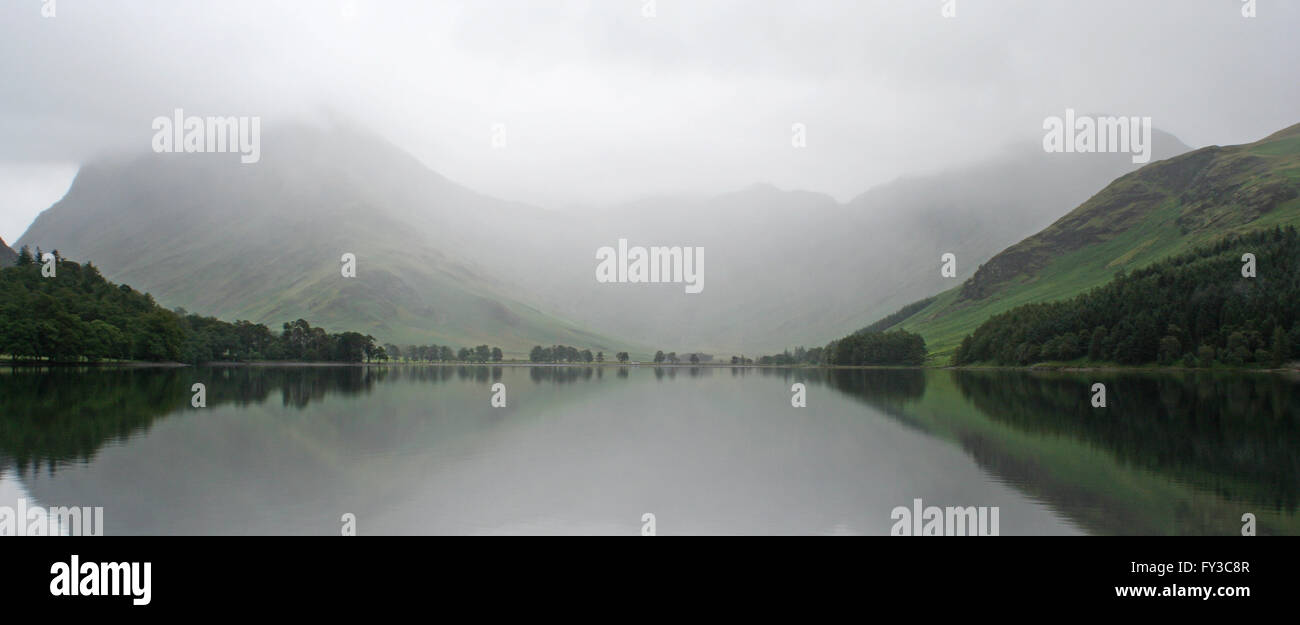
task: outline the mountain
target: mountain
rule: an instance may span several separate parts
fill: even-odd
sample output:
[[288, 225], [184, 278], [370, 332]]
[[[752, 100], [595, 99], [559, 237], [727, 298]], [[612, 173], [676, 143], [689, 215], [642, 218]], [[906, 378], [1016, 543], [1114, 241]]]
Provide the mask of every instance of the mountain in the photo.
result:
[[2, 238], [0, 238], [0, 267], [9, 266], [15, 264], [18, 258], [18, 254], [6, 245]]
[[[494, 252], [490, 223], [509, 221], [515, 208], [458, 187], [376, 137], [339, 125], [328, 131], [298, 126], [264, 130], [262, 162], [245, 166], [228, 154], [152, 154], [83, 166], [65, 197], [40, 215], [19, 242], [59, 250], [65, 257], [94, 262], [109, 279], [152, 293], [160, 303], [230, 320], [245, 319], [277, 326], [300, 317], [328, 329], [365, 331], [384, 341], [472, 345], [488, 343], [522, 355], [534, 344], [558, 343], [607, 350], [626, 346], [543, 312], [512, 295], [519, 287], [485, 271], [470, 255]], [[357, 258], [356, 278], [343, 278], [341, 256], [350, 253]], [[467, 224], [460, 215], [471, 215], [478, 221]]]
[[[1067, 300], [1022, 305], [988, 319], [961, 343], [951, 359], [953, 365], [988, 364], [1025, 366], [1043, 362], [1075, 362], [1085, 358], [1090, 363], [1151, 364], [1212, 367], [1216, 362], [1234, 367], [1283, 367], [1300, 344], [1300, 232], [1294, 226], [1252, 231], [1118, 275], [1107, 284]], [[1254, 255], [1253, 272], [1241, 259]], [[906, 334], [901, 331], [864, 336], [881, 337]]]
[[1228, 147], [1212, 146], [1151, 164], [1120, 178], [1046, 228], [995, 255], [960, 286], [944, 291], [930, 304], [893, 326], [922, 334], [931, 350], [931, 362], [945, 363], [961, 339], [988, 318], [1023, 304], [1063, 300], [1110, 281], [1117, 273], [1145, 267], [1157, 261], [1235, 235], [1271, 227], [1300, 224], [1300, 123], [1253, 143]]
[[[636, 358], [656, 350], [754, 354], [802, 344], [819, 345], [945, 286], [938, 269], [942, 253], [957, 254], [960, 276], [1008, 245], [1038, 230], [1134, 166], [1126, 154], [1046, 154], [1037, 142], [1013, 145], [979, 164], [893, 181], [842, 204], [827, 195], [761, 185], [710, 197], [653, 197], [588, 214], [566, 214], [484, 196], [453, 183], [381, 138], [348, 123], [265, 127], [261, 163], [244, 166], [231, 154], [151, 154], [84, 165], [65, 197], [40, 215], [18, 243], [59, 250], [65, 257], [94, 262], [108, 279], [154, 294], [160, 303], [230, 320], [245, 319], [273, 326], [300, 317], [332, 331], [359, 330], [389, 343], [497, 344], [516, 356], [535, 344], [563, 344], [598, 350], [630, 350]], [[680, 284], [607, 284], [595, 280], [596, 249], [617, 246], [619, 238], [634, 246], [697, 246], [706, 249], [704, 291], [689, 295]], [[1157, 158], [1188, 149], [1168, 134], [1155, 132], [1152, 140]], [[340, 256], [356, 254], [357, 278], [340, 276]]]
[[[700, 350], [722, 355], [768, 353], [801, 344], [818, 345], [859, 328], [904, 305], [942, 290], [953, 281], [939, 276], [940, 256], [951, 251], [959, 260], [959, 275], [966, 275], [1001, 249], [1043, 228], [1119, 176], [1136, 168], [1127, 154], [1045, 154], [1039, 142], [1011, 145], [978, 164], [896, 180], [841, 204], [827, 195], [760, 185], [711, 197], [651, 197], [592, 215], [547, 236], [540, 251], [528, 239], [512, 242], [513, 249], [530, 250], [540, 260], [508, 270], [536, 287], [550, 309], [620, 336], [635, 336], [666, 351]], [[627, 238], [630, 245], [692, 245], [706, 248], [706, 284], [702, 293], [687, 296], [680, 285], [600, 284], [591, 279], [596, 248], [615, 245], [619, 238]], [[1168, 133], [1154, 132], [1155, 157], [1170, 157], [1190, 149]]]

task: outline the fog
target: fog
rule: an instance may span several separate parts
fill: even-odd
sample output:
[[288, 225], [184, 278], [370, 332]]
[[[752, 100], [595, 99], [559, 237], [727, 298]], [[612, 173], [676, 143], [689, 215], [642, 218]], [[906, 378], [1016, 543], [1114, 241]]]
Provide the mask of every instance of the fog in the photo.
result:
[[[771, 352], [800, 344], [816, 345], [870, 323], [907, 304], [955, 285], [936, 270], [941, 253], [958, 255], [962, 280], [996, 252], [1047, 225], [1135, 166], [1127, 154], [1045, 154], [1033, 140], [996, 152], [979, 164], [931, 176], [913, 176], [882, 185], [844, 204], [819, 193], [786, 191], [765, 184], [703, 197], [663, 196], [613, 206], [582, 217], [480, 195], [430, 170], [396, 147], [358, 126], [335, 122], [269, 128], [263, 133], [264, 157], [255, 165], [243, 165], [235, 154], [153, 154], [99, 162], [82, 170], [67, 197], [39, 218], [15, 244], [58, 250], [68, 258], [93, 260], [110, 279], [152, 293], [161, 304], [228, 318], [277, 324], [300, 316], [327, 327], [363, 329], [387, 341], [489, 343], [519, 353], [534, 344], [556, 342], [600, 349], [704, 349], [719, 353]], [[624, 238], [633, 246], [699, 246], [707, 249], [704, 288], [694, 295], [681, 284], [606, 284], [596, 279], [599, 250]], [[1153, 155], [1158, 160], [1187, 150], [1178, 140], [1158, 132]], [[338, 259], [346, 252], [361, 258], [357, 281], [339, 280]], [[576, 329], [537, 313], [578, 323]]]
[[[1056, 220], [1118, 177], [1139, 167], [1125, 154], [1045, 154], [1043, 120], [1067, 112], [1151, 119], [1157, 161], [1203, 145], [1248, 143], [1300, 121], [1300, 84], [1295, 74], [1300, 6], [1261, 0], [1252, 19], [1233, 1], [1065, 2], [996, 0], [792, 2], [659, 0], [439, 2], [112, 2], [25, 0], [0, 7], [0, 235], [8, 244], [57, 249], [67, 258], [93, 261], [109, 279], [153, 293], [162, 305], [274, 325], [299, 316], [330, 328], [363, 328], [383, 340], [500, 345], [521, 354], [534, 344], [751, 353], [825, 342], [958, 283], [995, 254]], [[627, 238], [632, 246], [707, 247], [707, 281], [703, 293], [683, 293], [681, 285], [606, 285], [594, 279], [595, 252]], [[191, 116], [256, 118], [263, 130], [254, 165], [221, 154], [154, 154], [154, 119], [179, 111]], [[362, 258], [358, 281], [340, 284], [337, 261], [344, 252]], [[961, 260], [957, 276], [939, 276], [935, 264], [949, 252]]]
[[[750, 0], [497, 0], [490, 2], [309, 1], [279, 2], [16, 0], [0, 7], [0, 235], [10, 242], [66, 187], [71, 166], [105, 154], [149, 148], [150, 120], [180, 107], [196, 115], [260, 115], [266, 124], [328, 116], [346, 116], [386, 137], [434, 170], [477, 192], [554, 209], [591, 211], [658, 194], [718, 194], [760, 183], [825, 193], [842, 202], [901, 175], [932, 172], [979, 160], [1010, 142], [1039, 136], [1043, 118], [1066, 109], [1144, 116], [1191, 146], [1252, 141], [1300, 119], [1300, 84], [1295, 74], [1300, 6], [1290, 2], [1259, 0], [1255, 18], [1243, 18], [1238, 1], [1220, 0], [1113, 1], [955, 0], [956, 17], [943, 18], [940, 0], [769, 2]], [[807, 148], [791, 148], [792, 124], [806, 126]], [[504, 125], [506, 145], [492, 147], [495, 124]]]

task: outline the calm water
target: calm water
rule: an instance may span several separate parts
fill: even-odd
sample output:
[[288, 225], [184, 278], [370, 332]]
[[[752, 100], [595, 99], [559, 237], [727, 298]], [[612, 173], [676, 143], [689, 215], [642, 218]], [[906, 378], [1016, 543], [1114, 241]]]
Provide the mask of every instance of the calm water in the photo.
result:
[[[999, 506], [1001, 534], [1240, 534], [1242, 513], [1256, 514], [1259, 534], [1300, 534], [1300, 381], [1271, 375], [1147, 374], [1033, 374], [1025, 372], [879, 370], [867, 371], [521, 367], [286, 367], [44, 371], [0, 368], [0, 505], [103, 506], [106, 534], [339, 534], [342, 514], [355, 513], [359, 534], [640, 534], [643, 513], [655, 514], [658, 534], [889, 534], [892, 510], [920, 497], [927, 506]], [[1106, 382], [1111, 408], [1090, 408], [1090, 384]], [[792, 383], [807, 384], [808, 407], [791, 407]], [[206, 384], [208, 408], [192, 408], [190, 386]], [[490, 406], [494, 382], [506, 384], [508, 407]]]

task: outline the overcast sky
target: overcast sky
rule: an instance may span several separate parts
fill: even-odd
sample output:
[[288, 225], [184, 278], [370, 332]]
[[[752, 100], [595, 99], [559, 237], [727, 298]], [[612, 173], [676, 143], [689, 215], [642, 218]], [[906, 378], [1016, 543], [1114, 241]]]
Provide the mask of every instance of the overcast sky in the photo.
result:
[[[462, 2], [367, 0], [244, 1], [57, 0], [53, 19], [41, 16], [49, 0], [6, 0], [0, 4], [0, 237], [13, 242], [38, 212], [62, 195], [77, 164], [113, 151], [149, 149], [151, 119], [179, 108], [196, 115], [259, 115], [265, 126], [326, 111], [351, 117], [413, 153], [433, 169], [477, 191], [557, 209], [604, 205], [660, 193], [718, 193], [760, 182], [827, 193], [843, 200], [896, 177], [976, 160], [1012, 141], [1041, 138], [1043, 118], [1066, 109], [1144, 116], [1192, 146], [1249, 142], [1300, 120], [1300, 1], [1258, 0], [1255, 19], [1242, 17], [1240, 0], [955, 0], [956, 18], [941, 17], [942, 0], [469, 0]], [[791, 148], [791, 125], [807, 126], [807, 148]], [[493, 150], [492, 125], [505, 124], [507, 146]]]

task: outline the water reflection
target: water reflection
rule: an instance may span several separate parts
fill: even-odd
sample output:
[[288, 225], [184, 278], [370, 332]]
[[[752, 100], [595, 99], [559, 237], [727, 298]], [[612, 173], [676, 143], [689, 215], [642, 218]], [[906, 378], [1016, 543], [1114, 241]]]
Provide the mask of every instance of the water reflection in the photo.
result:
[[[1295, 511], [1300, 494], [1300, 389], [1295, 382], [1275, 375], [1231, 375], [1196, 372], [1156, 375], [1144, 374], [1076, 376], [1060, 375], [999, 375], [991, 372], [953, 372], [963, 395], [988, 416], [1022, 430], [1069, 437], [1102, 447], [1128, 464], [1168, 473], [1186, 481], [1203, 483], [1228, 498], [1263, 502]], [[1090, 384], [1099, 381], [1107, 384], [1109, 405], [1103, 412], [1078, 398], [1091, 396]]]
[[[115, 505], [116, 533], [309, 533], [330, 530], [342, 507], [387, 509], [370, 527], [383, 533], [634, 532], [647, 505], [667, 514], [679, 531], [717, 533], [887, 533], [889, 509], [918, 496], [943, 505], [1002, 505], [1003, 533], [1236, 534], [1244, 511], [1258, 515], [1260, 533], [1300, 534], [1300, 382], [1271, 375], [1093, 373], [1079, 374], [976, 371], [758, 369], [737, 367], [521, 366], [376, 366], [368, 367], [243, 367], [152, 369], [0, 369], [0, 464], [37, 496], [73, 503], [104, 495]], [[313, 510], [311, 523], [274, 517], [233, 520], [215, 503], [273, 501]], [[487, 387], [500, 380], [510, 386], [509, 408], [491, 408]], [[1093, 410], [1087, 401], [1093, 381], [1107, 383], [1110, 408]], [[808, 384], [808, 408], [790, 407], [790, 385]], [[190, 407], [192, 383], [206, 383], [208, 408]]]

